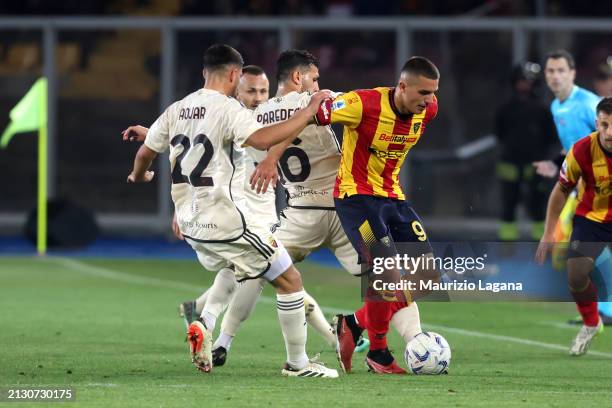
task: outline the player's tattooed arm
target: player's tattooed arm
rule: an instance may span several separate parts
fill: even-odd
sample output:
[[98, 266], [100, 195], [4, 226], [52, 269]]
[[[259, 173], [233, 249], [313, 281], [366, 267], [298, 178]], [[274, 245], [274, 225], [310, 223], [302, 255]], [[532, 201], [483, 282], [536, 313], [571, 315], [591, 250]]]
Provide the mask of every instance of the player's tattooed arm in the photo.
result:
[[536, 261], [540, 264], [544, 263], [548, 254], [554, 245], [554, 231], [561, 212], [571, 191], [570, 187], [566, 186], [559, 182], [557, 182], [550, 195], [546, 215], [544, 234], [543, 234], [535, 256]]

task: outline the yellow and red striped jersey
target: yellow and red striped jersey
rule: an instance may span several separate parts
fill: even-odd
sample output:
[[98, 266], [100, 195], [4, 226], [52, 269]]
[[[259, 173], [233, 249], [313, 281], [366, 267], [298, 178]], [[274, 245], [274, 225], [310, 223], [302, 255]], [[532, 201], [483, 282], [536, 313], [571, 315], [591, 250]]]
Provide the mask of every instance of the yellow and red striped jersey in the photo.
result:
[[343, 94], [322, 104], [316, 116], [317, 124], [324, 125], [338, 122], [344, 126], [341, 161], [334, 189], [334, 197], [345, 197], [357, 194], [369, 195], [404, 200], [405, 196], [399, 182], [399, 171], [409, 150], [418, 142], [428, 122], [435, 117], [438, 107], [436, 98], [422, 113], [404, 115], [397, 110], [393, 99], [395, 88], [381, 87], [373, 89], [357, 90]]
[[610, 197], [612, 192], [612, 154], [603, 149], [599, 141], [599, 132], [595, 132], [581, 139], [572, 146], [567, 155], [560, 171], [559, 182], [569, 188], [575, 187], [581, 177], [583, 186], [578, 193], [578, 205], [576, 211], [576, 215], [582, 216], [593, 221], [601, 223], [612, 223], [612, 210]]

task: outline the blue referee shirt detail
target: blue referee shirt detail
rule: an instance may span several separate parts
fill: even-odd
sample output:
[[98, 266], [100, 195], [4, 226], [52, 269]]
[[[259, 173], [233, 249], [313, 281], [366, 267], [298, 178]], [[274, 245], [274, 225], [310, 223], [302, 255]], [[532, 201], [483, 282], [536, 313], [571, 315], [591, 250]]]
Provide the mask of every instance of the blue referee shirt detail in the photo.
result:
[[551, 105], [551, 109], [558, 135], [564, 150], [567, 152], [574, 143], [596, 130], [595, 124], [596, 118], [596, 106], [601, 98], [595, 94], [581, 87], [575, 86], [574, 87], [568, 98], [562, 102], [555, 98]]

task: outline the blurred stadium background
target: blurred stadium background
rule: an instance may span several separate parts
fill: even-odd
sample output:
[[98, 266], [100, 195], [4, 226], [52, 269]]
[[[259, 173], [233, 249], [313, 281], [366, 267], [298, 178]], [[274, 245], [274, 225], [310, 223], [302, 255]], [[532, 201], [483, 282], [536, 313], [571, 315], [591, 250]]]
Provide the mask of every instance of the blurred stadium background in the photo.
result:
[[[409, 157], [402, 176], [411, 200], [426, 222], [433, 237], [449, 238], [455, 235], [493, 239], [496, 235], [500, 198], [495, 168], [499, 148], [492, 134], [495, 110], [510, 94], [509, 76], [514, 63], [528, 60], [540, 62], [548, 50], [565, 47], [575, 55], [577, 63], [577, 84], [591, 89], [597, 67], [612, 54], [611, 6], [609, 2], [547, 1], [426, 1], [414, 0], [379, 2], [334, 0], [326, 1], [264, 1], [129, 0], [125, 1], [3, 2], [0, 11], [0, 127], [6, 127], [9, 111], [41, 74], [49, 78], [49, 198], [66, 200], [93, 211], [103, 235], [169, 236], [171, 207], [167, 162], [159, 159], [157, 183], [136, 187], [125, 184], [135, 147], [122, 144], [119, 132], [129, 124], [150, 124], [167, 104], [201, 86], [201, 57], [204, 49], [213, 42], [227, 42], [242, 52], [246, 62], [263, 66], [272, 79], [277, 52], [291, 47], [308, 49], [320, 58], [321, 87], [342, 90], [394, 84], [399, 67], [410, 55], [423, 55], [433, 60], [441, 69], [440, 113]], [[15, 137], [7, 149], [0, 151], [0, 235], [13, 236], [22, 234], [28, 213], [36, 203], [36, 142], [33, 134]], [[542, 83], [538, 97], [547, 102], [553, 97]], [[560, 147], [551, 145], [551, 155]]]

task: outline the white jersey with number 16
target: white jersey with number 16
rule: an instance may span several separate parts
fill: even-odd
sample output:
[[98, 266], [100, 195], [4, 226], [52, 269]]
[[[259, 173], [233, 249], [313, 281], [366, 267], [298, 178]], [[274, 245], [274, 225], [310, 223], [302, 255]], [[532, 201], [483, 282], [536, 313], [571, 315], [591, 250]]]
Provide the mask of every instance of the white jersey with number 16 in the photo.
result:
[[[287, 189], [289, 206], [300, 208], [334, 208], [333, 189], [341, 157], [340, 148], [334, 133], [330, 127], [322, 127], [314, 125], [308, 125], [286, 150], [278, 162], [283, 186]], [[309, 103], [312, 95], [306, 92], [302, 93], [291, 92], [281, 97], [274, 97], [258, 106], [255, 111], [255, 115], [258, 122], [265, 126], [287, 120], [297, 111], [306, 107]]]

